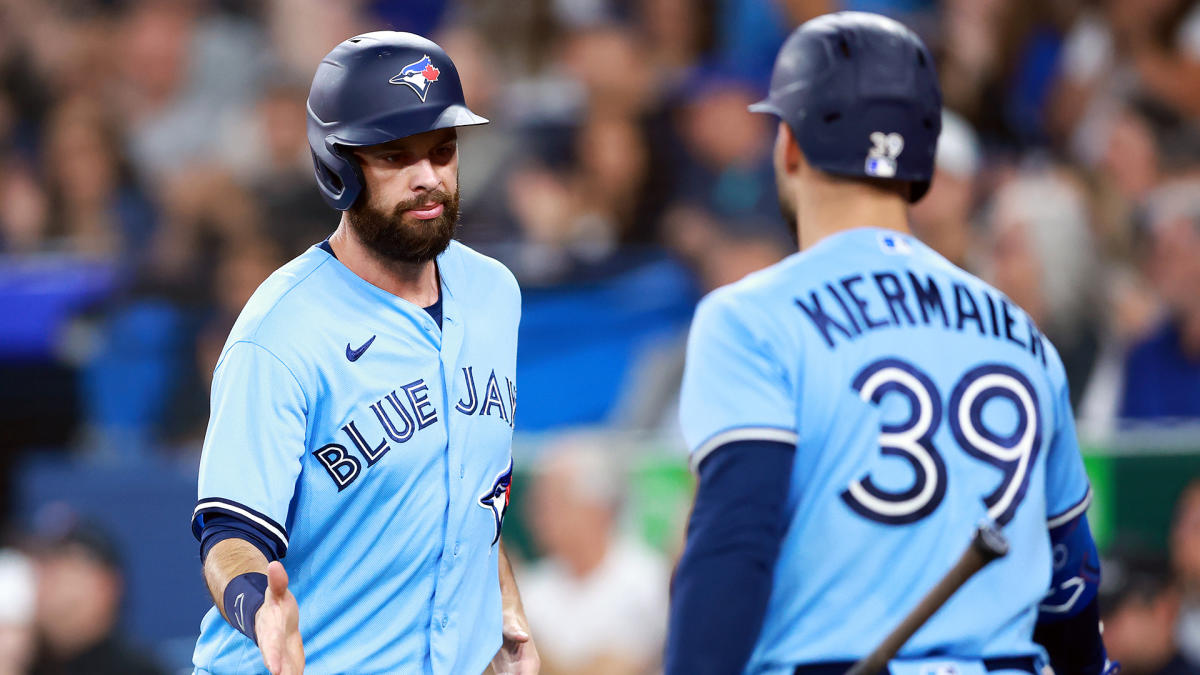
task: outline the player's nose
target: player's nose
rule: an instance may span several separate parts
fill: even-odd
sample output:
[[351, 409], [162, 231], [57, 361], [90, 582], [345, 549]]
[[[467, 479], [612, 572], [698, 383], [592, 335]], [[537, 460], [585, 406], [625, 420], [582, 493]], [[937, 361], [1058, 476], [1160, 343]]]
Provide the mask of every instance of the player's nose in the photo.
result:
[[419, 161], [412, 165], [412, 173], [411, 178], [412, 182], [410, 186], [413, 191], [432, 191], [440, 187], [441, 179], [430, 160], [426, 158]]

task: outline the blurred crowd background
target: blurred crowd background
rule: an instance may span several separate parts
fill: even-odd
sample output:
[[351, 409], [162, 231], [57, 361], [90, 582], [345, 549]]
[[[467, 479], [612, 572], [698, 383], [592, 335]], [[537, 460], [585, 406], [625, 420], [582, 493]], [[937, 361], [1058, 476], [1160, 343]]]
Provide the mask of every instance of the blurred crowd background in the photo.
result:
[[667, 582], [692, 490], [674, 415], [687, 326], [697, 298], [793, 252], [778, 210], [769, 157], [776, 123], [745, 108], [764, 93], [777, 48], [794, 25], [826, 11], [858, 8], [897, 17], [922, 35], [936, 57], [947, 106], [932, 192], [912, 210], [913, 231], [947, 258], [995, 284], [1035, 318], [1063, 355], [1097, 500], [1090, 516], [1107, 559], [1102, 599], [1110, 650], [1131, 674], [1200, 671], [1200, 302], [1200, 1], [1181, 0], [0, 0], [0, 524], [0, 673], [186, 673], [200, 618], [209, 605], [188, 526], [213, 364], [234, 319], [251, 292], [276, 267], [330, 234], [339, 217], [318, 198], [305, 136], [305, 98], [313, 69], [325, 53], [348, 36], [384, 28], [417, 32], [439, 41], [459, 66], [469, 105], [494, 123], [461, 132], [462, 241], [504, 261], [522, 283], [525, 301], [518, 363], [517, 476], [506, 536], [519, 558], [525, 601], [549, 675], [655, 673], [665, 628]]

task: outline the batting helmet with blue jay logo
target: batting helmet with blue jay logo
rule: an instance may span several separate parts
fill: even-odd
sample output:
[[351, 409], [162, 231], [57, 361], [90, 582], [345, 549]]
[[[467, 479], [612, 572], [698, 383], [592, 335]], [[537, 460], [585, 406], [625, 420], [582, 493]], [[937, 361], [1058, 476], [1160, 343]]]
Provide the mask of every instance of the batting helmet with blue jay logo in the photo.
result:
[[337, 46], [323, 59], [316, 71], [307, 101], [307, 134], [318, 185], [325, 200], [335, 209], [345, 210], [351, 207], [363, 190], [361, 170], [346, 148], [370, 146], [437, 129], [483, 124], [489, 121], [467, 108], [458, 73], [453, 63], [439, 45], [418, 35], [403, 32], [377, 31], [350, 38]]

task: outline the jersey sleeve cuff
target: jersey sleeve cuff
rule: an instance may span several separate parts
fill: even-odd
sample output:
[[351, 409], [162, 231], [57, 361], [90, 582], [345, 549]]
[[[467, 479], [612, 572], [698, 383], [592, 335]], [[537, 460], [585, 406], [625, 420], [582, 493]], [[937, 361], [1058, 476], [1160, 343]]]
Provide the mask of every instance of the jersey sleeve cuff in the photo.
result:
[[221, 498], [203, 498], [198, 501], [193, 513], [191, 526], [194, 537], [200, 541], [204, 525], [204, 515], [208, 513], [220, 513], [237, 518], [252, 525], [266, 537], [273, 542], [280, 552], [280, 558], [287, 553], [288, 541], [286, 530], [283, 526], [261, 512], [235, 501]]
[[724, 430], [711, 436], [697, 447], [691, 454], [690, 465], [692, 472], [698, 474], [701, 463], [716, 450], [730, 443], [746, 441], [766, 441], [783, 443], [794, 445], [798, 442], [798, 435], [795, 430], [768, 426], [750, 426]]
[[1091, 503], [1093, 495], [1090, 485], [1083, 498], [1074, 505], [1058, 515], [1049, 517], [1047, 520], [1048, 529], [1054, 529], [1070, 522], [1082, 514], [1086, 512]]

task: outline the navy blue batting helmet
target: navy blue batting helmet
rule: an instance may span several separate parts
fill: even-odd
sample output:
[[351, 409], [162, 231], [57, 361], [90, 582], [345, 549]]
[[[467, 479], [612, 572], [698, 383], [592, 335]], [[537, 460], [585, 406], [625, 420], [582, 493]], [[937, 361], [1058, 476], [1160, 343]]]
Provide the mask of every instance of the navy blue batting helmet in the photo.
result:
[[911, 182], [910, 201], [915, 202], [927, 192], [933, 175], [936, 146], [941, 127], [942, 96], [931, 54], [919, 38], [902, 24], [883, 16], [861, 12], [838, 12], [817, 17], [799, 26], [782, 45], [773, 70], [768, 98], [749, 107], [751, 111], [775, 114], [789, 126], [808, 163], [830, 174], [886, 178]]
[[403, 32], [377, 31], [350, 38], [337, 46], [324, 58], [316, 70], [307, 103], [307, 134], [317, 180], [322, 196], [334, 209], [349, 209], [361, 192], [363, 184], [360, 168], [345, 148], [374, 145], [437, 129], [482, 124], [489, 121], [467, 109], [457, 69], [439, 45], [418, 35]]

